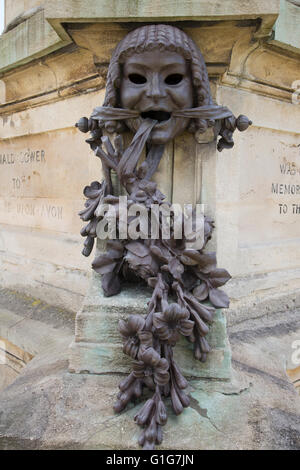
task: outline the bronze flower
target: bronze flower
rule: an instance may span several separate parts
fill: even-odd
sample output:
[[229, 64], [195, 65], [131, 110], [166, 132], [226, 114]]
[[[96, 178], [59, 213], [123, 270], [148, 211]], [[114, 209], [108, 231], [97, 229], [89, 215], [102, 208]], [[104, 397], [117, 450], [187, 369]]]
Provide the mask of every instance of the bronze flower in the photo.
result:
[[135, 377], [141, 379], [153, 376], [156, 384], [161, 386], [166, 384], [169, 380], [169, 372], [168, 374], [169, 364], [165, 358], [161, 358], [159, 354], [152, 348], [152, 347], [148, 348], [139, 356], [140, 360], [133, 363], [133, 373]]
[[159, 267], [152, 255], [149, 247], [143, 243], [139, 241], [131, 241], [125, 245], [127, 251], [126, 255], [124, 259], [128, 264], [129, 268], [137, 275], [142, 278], [147, 280], [150, 277], [156, 276], [158, 271]]
[[153, 323], [156, 329], [156, 332], [160, 340], [167, 342], [170, 344], [175, 344], [179, 338], [179, 334], [182, 334], [184, 336], [190, 336], [192, 332], [194, 326], [194, 322], [189, 319], [189, 313], [187, 309], [181, 308], [178, 304], [172, 303], [166, 308], [161, 312], [156, 312], [153, 317]]
[[139, 315], [130, 315], [127, 321], [121, 320], [119, 322], [119, 329], [123, 339], [123, 349], [124, 353], [135, 359], [137, 358], [139, 351], [142, 352], [148, 348], [152, 346], [152, 333], [148, 331], [143, 331], [145, 324], [145, 320]]
[[228, 282], [231, 278], [230, 274], [224, 269], [216, 268], [211, 271], [207, 273], [203, 272], [197, 272], [196, 274], [199, 279], [203, 282], [193, 290], [193, 294], [199, 301], [203, 301], [209, 297], [210, 302], [217, 308], [229, 308], [229, 299], [226, 293], [218, 288], [222, 286]]

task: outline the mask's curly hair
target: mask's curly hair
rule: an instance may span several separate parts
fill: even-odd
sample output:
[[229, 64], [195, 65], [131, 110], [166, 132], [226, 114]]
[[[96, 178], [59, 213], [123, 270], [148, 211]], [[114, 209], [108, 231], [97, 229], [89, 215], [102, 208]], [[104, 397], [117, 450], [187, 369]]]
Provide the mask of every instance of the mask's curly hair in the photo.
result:
[[[206, 66], [202, 54], [192, 39], [187, 36], [183, 31], [176, 27], [170, 25], [160, 24], [154, 24], [141, 27], [130, 32], [124, 39], [120, 41], [113, 53], [108, 70], [105, 99], [103, 105], [109, 107], [117, 107], [120, 105], [119, 100], [119, 90], [121, 83], [121, 67], [126, 59], [135, 53], [140, 53], [155, 49], [172, 51], [181, 54], [188, 61], [191, 71], [195, 97], [195, 106], [209, 105], [213, 103]], [[202, 119], [192, 119], [188, 130], [193, 132], [198, 131], [205, 132], [209, 124], [212, 125], [208, 120]], [[111, 128], [113, 124], [111, 122], [106, 125]], [[122, 130], [120, 124], [118, 124], [118, 130]]]

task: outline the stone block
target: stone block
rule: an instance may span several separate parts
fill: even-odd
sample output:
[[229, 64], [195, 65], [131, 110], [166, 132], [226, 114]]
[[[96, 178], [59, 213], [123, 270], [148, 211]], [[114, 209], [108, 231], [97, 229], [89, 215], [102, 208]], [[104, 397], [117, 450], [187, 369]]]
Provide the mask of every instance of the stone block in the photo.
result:
[[69, 41], [62, 41], [58, 34], [53, 29], [48, 22], [44, 20], [44, 11], [42, 10], [3, 35], [0, 39], [0, 46], [1, 56], [0, 67], [1, 73], [12, 68], [26, 63], [36, 58], [51, 52], [67, 44]]
[[[107, 298], [102, 294], [100, 276], [94, 274], [89, 293], [86, 297], [82, 310], [77, 314], [76, 321], [75, 339], [70, 346], [70, 371], [78, 373], [88, 373], [99, 374], [112, 372], [117, 373], [128, 373], [130, 369], [131, 359], [123, 354], [121, 337], [118, 330], [118, 323], [120, 319], [126, 319], [129, 315], [136, 314], [146, 315], [147, 309], [147, 303], [151, 295], [151, 290], [143, 286], [136, 286], [126, 285], [119, 295]], [[191, 377], [202, 377], [226, 380], [230, 378], [231, 372], [231, 355], [230, 348], [226, 333], [226, 321], [222, 310], [217, 310], [214, 322], [208, 335], [208, 340], [212, 349], [205, 364], [194, 359], [192, 345], [185, 338], [181, 339], [175, 348], [174, 353], [175, 358], [184, 375]]]

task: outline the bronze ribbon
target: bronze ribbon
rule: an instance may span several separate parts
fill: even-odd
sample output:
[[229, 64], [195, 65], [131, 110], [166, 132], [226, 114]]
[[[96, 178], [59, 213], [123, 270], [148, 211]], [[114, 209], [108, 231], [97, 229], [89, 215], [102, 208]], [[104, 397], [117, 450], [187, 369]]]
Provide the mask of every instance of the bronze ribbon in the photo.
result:
[[133, 172], [138, 162], [144, 147], [149, 136], [151, 132], [157, 121], [149, 119], [145, 119], [145, 121], [141, 125], [134, 136], [132, 141], [128, 148], [125, 151], [118, 165], [117, 172], [119, 177], [121, 181]]
[[[177, 117], [199, 119], [207, 119], [218, 120], [233, 116], [232, 113], [226, 106], [211, 105], [201, 106], [200, 107], [178, 110], [173, 112], [171, 116]], [[102, 107], [96, 107], [91, 115], [92, 119], [104, 121], [119, 120], [130, 119], [140, 117], [140, 112], [136, 110], [124, 109], [125, 108]]]

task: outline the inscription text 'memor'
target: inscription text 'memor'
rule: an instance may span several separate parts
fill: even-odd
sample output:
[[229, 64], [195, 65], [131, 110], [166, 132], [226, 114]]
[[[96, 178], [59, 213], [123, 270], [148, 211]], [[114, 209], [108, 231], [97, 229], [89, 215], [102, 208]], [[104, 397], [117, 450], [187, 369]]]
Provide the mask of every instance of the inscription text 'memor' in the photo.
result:
[[272, 183], [271, 192], [274, 194], [287, 195], [291, 194], [292, 195], [299, 195], [300, 193], [300, 184], [292, 184], [276, 183]]

